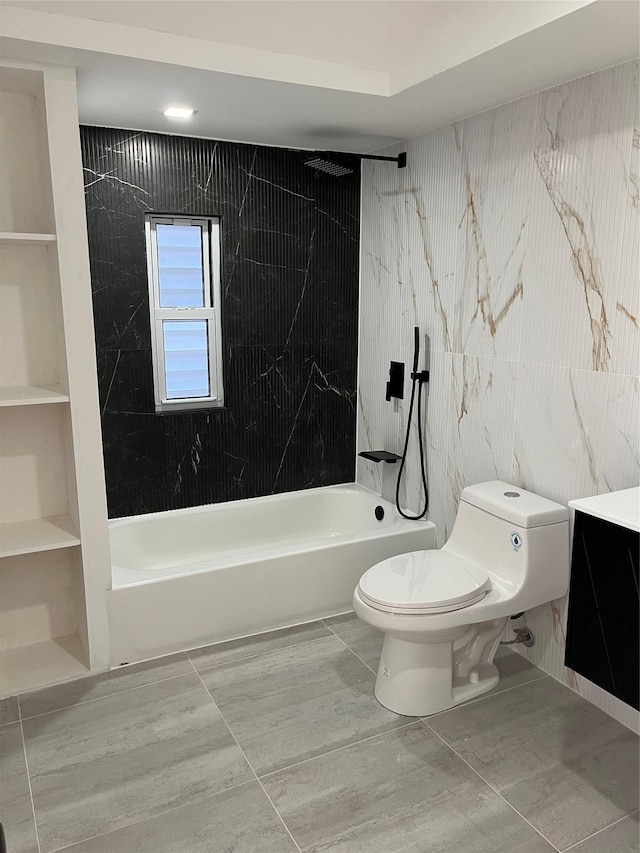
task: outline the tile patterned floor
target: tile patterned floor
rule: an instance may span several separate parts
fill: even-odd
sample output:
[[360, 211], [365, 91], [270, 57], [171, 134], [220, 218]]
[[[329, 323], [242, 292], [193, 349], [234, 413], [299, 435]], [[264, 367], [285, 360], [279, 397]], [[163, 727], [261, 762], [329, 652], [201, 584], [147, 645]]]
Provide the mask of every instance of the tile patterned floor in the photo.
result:
[[0, 702], [0, 812], [11, 853], [309, 853], [555, 853], [638, 853], [638, 739], [631, 732], [509, 650], [501, 650], [496, 659], [502, 681], [489, 695], [425, 719], [401, 717], [384, 709], [373, 699], [373, 684], [383, 636], [350, 614], [122, 668]]

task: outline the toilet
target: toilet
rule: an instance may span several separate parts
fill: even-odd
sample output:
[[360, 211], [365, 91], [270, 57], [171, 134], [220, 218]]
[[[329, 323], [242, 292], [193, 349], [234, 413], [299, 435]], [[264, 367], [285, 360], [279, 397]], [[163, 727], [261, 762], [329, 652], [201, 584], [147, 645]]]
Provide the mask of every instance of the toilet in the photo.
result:
[[463, 490], [453, 531], [442, 549], [404, 553], [376, 564], [361, 577], [353, 598], [354, 611], [360, 619], [385, 633], [374, 695], [383, 706], [401, 715], [422, 716], [440, 712], [491, 690], [499, 683], [499, 672], [492, 661], [509, 617], [566, 595], [569, 578], [569, 515], [566, 507], [500, 480], [469, 486]]

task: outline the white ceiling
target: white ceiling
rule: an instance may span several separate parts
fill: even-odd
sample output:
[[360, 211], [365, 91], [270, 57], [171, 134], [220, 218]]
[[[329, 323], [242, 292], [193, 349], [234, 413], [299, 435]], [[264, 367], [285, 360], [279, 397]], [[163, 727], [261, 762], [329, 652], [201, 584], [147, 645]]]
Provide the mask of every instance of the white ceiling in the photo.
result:
[[[80, 118], [83, 123], [153, 130], [294, 147], [325, 148], [366, 152], [547, 86], [638, 56], [638, 0], [413, 0], [157, 0], [21, 0], [0, 0], [0, 52], [6, 57], [77, 65]], [[187, 123], [170, 122], [160, 112], [169, 103], [193, 105], [199, 112]]]

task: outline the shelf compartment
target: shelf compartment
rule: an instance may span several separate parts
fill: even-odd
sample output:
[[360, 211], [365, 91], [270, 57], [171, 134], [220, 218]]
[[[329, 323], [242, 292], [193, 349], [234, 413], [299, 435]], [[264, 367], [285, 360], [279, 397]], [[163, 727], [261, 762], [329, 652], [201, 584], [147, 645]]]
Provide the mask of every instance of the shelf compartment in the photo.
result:
[[46, 404], [53, 404], [69, 402], [69, 396], [59, 384], [44, 384], [39, 386], [32, 385], [0, 386], [0, 407], [24, 406]]
[[20, 522], [70, 514], [69, 483], [73, 486], [72, 460], [68, 460], [65, 448], [70, 436], [70, 414], [68, 405], [46, 405], [37, 408], [21, 406], [0, 408], [0, 517], [3, 523]]
[[48, 233], [11, 232], [0, 232], [0, 244], [15, 245], [49, 245], [56, 242], [56, 235]]
[[0, 697], [7, 696], [71, 679], [87, 674], [89, 668], [84, 664], [85, 654], [78, 633], [0, 651]]
[[22, 386], [49, 387], [56, 384], [67, 385], [63, 353], [64, 328], [57, 274], [49, 248], [36, 243], [27, 251], [19, 245], [5, 244], [0, 250], [2, 273], [0, 285], [0, 386]]
[[80, 544], [72, 519], [67, 515], [49, 517], [4, 523], [0, 525], [0, 557], [7, 557], [71, 547], [76, 546]]

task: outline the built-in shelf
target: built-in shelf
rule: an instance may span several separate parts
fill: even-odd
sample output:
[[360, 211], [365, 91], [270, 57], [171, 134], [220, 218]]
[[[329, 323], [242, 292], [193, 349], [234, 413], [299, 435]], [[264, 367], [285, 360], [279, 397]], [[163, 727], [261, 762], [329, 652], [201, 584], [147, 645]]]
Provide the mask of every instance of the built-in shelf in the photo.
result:
[[7, 557], [76, 546], [80, 544], [73, 522], [68, 515], [61, 515], [35, 519], [31, 519], [0, 524], [0, 557]]
[[21, 406], [62, 403], [69, 402], [69, 396], [60, 385], [47, 385], [33, 386], [29, 385], [23, 386], [0, 386], [0, 407]]
[[0, 696], [3, 697], [75, 678], [87, 673], [87, 668], [84, 663], [85, 654], [78, 635], [73, 634], [61, 637], [0, 651]]
[[56, 242], [56, 234], [19, 232], [0, 232], [0, 243], [18, 245], [46, 245]]

